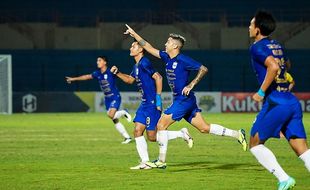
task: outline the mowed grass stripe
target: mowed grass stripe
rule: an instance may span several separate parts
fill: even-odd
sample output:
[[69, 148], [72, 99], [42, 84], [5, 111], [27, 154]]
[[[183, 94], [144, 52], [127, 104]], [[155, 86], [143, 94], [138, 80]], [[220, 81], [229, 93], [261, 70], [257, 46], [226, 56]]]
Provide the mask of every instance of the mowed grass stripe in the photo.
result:
[[[243, 152], [240, 145], [233, 139], [201, 134], [196, 130], [183, 121], [175, 124], [168, 129], [173, 130], [178, 130], [183, 127], [188, 127], [194, 139], [194, 149], [189, 149], [184, 141], [179, 139], [169, 142], [167, 160], [168, 166], [166, 170], [155, 169], [147, 171], [132, 171], [128, 168], [138, 164], [138, 157], [134, 143], [124, 145], [120, 143], [123, 139], [116, 131], [111, 120], [101, 113], [73, 113], [71, 114], [14, 114], [10, 116], [0, 115], [0, 189], [224, 189], [276, 189], [276, 179], [257, 163], [253, 156], [248, 152]], [[310, 185], [309, 174], [301, 162], [291, 150], [284, 138], [280, 140], [270, 140], [266, 144], [276, 155], [279, 162], [288, 173], [296, 179], [297, 183], [296, 189], [309, 189]], [[233, 129], [245, 128], [249, 137], [249, 131], [256, 114], [205, 114], [207, 122], [218, 123]], [[155, 159], [158, 155], [158, 144], [149, 142], [150, 159]], [[310, 114], [304, 114], [304, 123], [309, 136]], [[122, 119], [123, 124], [132, 135], [133, 129], [133, 124]]]

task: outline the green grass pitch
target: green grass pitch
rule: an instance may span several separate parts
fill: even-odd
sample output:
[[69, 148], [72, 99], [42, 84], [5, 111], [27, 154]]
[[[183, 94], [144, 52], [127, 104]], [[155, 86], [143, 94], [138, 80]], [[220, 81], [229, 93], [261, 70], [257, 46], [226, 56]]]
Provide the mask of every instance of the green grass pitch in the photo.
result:
[[[175, 124], [168, 129], [173, 130], [178, 130], [183, 127], [188, 127], [194, 139], [194, 149], [189, 149], [184, 141], [180, 139], [169, 141], [167, 160], [168, 167], [164, 170], [159, 169], [132, 171], [128, 168], [139, 163], [134, 141], [126, 146], [120, 143], [123, 139], [116, 131], [111, 121], [102, 113], [75, 113], [73, 114], [24, 114], [0, 115], [0, 189], [102, 189], [191, 189], [230, 190], [245, 189], [277, 189], [277, 180], [260, 165], [249, 152], [243, 152], [241, 147], [236, 140], [230, 138], [201, 134], [187, 123], [183, 121]], [[297, 182], [295, 189], [310, 189], [310, 175], [304, 166], [302, 161], [297, 158], [284, 139], [273, 139], [265, 143], [276, 155], [280, 163], [290, 176], [295, 178]], [[206, 114], [205, 117], [208, 122], [217, 123], [233, 129], [244, 128], [249, 138], [249, 131], [256, 114]], [[158, 147], [156, 143], [149, 143], [150, 158], [155, 159], [158, 154]], [[310, 114], [304, 114], [304, 124], [308, 135], [310, 135]], [[126, 125], [127, 130], [133, 133], [133, 123], [128, 124], [124, 119], [120, 120]]]

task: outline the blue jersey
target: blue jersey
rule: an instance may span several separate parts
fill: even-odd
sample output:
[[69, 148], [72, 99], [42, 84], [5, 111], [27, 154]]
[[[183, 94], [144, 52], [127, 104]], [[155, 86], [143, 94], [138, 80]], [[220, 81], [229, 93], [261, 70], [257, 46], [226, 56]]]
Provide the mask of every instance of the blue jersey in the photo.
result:
[[288, 91], [289, 83], [286, 77], [285, 78], [287, 69], [286, 62], [287, 61], [282, 47], [277, 41], [268, 39], [269, 38], [265, 38], [255, 43], [250, 47], [251, 57], [252, 66], [257, 77], [260, 86], [263, 82], [267, 71], [267, 67], [265, 65], [265, 61], [269, 56], [273, 56], [278, 63], [280, 68], [276, 77], [272, 84], [268, 88], [265, 93], [265, 99], [277, 104], [295, 104], [298, 100], [292, 93]]
[[103, 92], [105, 96], [105, 98], [110, 98], [118, 96], [120, 96], [119, 91], [116, 86], [115, 80], [115, 76], [114, 74], [110, 72], [110, 68], [107, 68], [105, 72], [103, 73], [99, 70], [93, 72], [92, 75], [93, 78], [98, 80], [100, 87]]
[[[184, 97], [186, 97], [182, 95], [182, 91], [189, 83], [188, 78], [189, 80], [190, 71], [193, 70], [199, 70], [201, 66], [201, 64], [194, 60], [182, 54], [179, 54], [175, 57], [171, 59], [167, 53], [163, 51], [160, 51], [160, 56], [162, 60], [166, 63], [166, 78], [167, 76], [168, 83], [173, 93], [174, 99], [178, 99]], [[193, 96], [194, 95], [192, 91], [191, 91], [189, 95], [189, 96]]]
[[142, 98], [142, 104], [149, 104], [149, 103], [153, 104], [155, 103], [156, 95], [156, 87], [154, 79], [152, 77], [155, 72], [150, 61], [146, 57], [142, 57], [133, 67], [133, 69], [130, 75], [135, 78], [137, 86], [141, 94]]

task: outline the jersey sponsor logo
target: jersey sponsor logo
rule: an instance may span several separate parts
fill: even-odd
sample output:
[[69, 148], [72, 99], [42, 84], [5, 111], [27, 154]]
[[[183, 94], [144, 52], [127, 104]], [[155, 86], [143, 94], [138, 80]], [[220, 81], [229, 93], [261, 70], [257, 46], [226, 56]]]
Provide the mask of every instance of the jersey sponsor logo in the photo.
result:
[[172, 64], [172, 68], [175, 69], [176, 69], [176, 68], [178, 64], [179, 63], [175, 62]]
[[107, 74], [104, 74], [104, 79], [107, 80], [108, 76]]

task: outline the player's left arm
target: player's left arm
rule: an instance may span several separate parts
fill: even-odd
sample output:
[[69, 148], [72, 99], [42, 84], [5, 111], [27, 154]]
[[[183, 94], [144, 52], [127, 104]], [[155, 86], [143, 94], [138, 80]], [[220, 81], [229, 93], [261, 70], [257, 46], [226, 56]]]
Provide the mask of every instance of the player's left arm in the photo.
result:
[[185, 87], [184, 88], [182, 91], [182, 94], [187, 95], [190, 93], [190, 92], [199, 81], [206, 75], [208, 71], [207, 67], [206, 67], [202, 65], [201, 65], [195, 78]]
[[148, 52], [154, 56], [158, 58], [162, 58], [160, 56], [160, 51], [152, 46], [150, 43], [145, 40], [130, 27], [129, 25], [125, 24], [127, 28], [127, 29], [124, 33], [124, 34], [128, 34], [134, 38], [139, 44], [140, 45]]
[[156, 105], [157, 109], [161, 111], [162, 109], [161, 92], [162, 94], [162, 76], [157, 72], [155, 72], [152, 76], [152, 77], [155, 81], [156, 89]]
[[267, 90], [274, 80], [277, 75], [279, 69], [279, 65], [275, 58], [272, 56], [268, 56], [265, 61], [265, 63], [264, 63], [267, 68], [267, 72], [266, 73], [265, 78], [261, 86], [260, 87], [259, 91], [253, 95], [253, 99], [258, 102], [262, 101], [264, 98], [266, 90]]
[[291, 91], [295, 85], [295, 81], [293, 80], [292, 80], [289, 85], [288, 89], [290, 90], [288, 91]]

